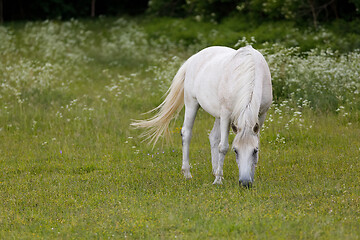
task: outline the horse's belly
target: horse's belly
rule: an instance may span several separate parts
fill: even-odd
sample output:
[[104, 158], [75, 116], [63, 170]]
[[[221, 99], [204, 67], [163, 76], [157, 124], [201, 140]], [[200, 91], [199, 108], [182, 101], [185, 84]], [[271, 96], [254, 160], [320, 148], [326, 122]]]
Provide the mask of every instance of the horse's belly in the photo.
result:
[[212, 98], [209, 102], [209, 98], [206, 98], [207, 100], [200, 98], [197, 99], [201, 107], [207, 112], [211, 115], [217, 118], [221, 117], [220, 116], [220, 108], [219, 101], [217, 100], [213, 100]]

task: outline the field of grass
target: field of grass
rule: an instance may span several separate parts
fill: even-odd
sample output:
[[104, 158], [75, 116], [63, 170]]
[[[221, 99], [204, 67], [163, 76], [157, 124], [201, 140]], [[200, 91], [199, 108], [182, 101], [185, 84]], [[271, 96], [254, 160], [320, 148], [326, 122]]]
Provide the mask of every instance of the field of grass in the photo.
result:
[[[158, 19], [147, 21], [140, 19], [103, 19], [95, 21], [52, 21], [10, 24], [0, 28], [0, 239], [140, 239], [246, 239], [360, 239], [360, 130], [359, 121], [360, 105], [359, 90], [360, 52], [354, 49], [344, 52], [326, 44], [330, 37], [350, 46], [353, 38], [338, 38], [326, 29], [314, 33], [299, 34], [295, 27], [288, 29], [288, 35], [297, 34], [299, 44], [292, 46], [288, 39], [274, 40], [276, 33], [268, 34], [268, 39], [257, 37], [265, 26], [257, 26], [246, 34], [254, 34], [255, 38], [240, 36], [248, 29], [237, 29], [230, 20], [220, 26], [194, 22], [190, 20]], [[213, 186], [208, 138], [214, 119], [200, 109], [195, 123], [190, 155], [193, 179], [186, 181], [181, 174], [181, 148], [180, 131], [183, 113], [174, 123], [171, 129], [173, 140], [172, 144], [156, 145], [154, 149], [138, 138], [140, 131], [129, 128], [130, 120], [146, 117], [139, 114], [158, 106], [180, 64], [197, 51], [209, 45], [217, 44], [240, 47], [252, 42], [265, 56], [272, 71], [275, 99], [261, 134], [261, 150], [253, 189], [239, 189], [235, 155], [230, 151], [226, 157], [224, 169], [224, 186]], [[301, 40], [300, 35], [314, 40]], [[172, 28], [181, 30], [177, 36]]]

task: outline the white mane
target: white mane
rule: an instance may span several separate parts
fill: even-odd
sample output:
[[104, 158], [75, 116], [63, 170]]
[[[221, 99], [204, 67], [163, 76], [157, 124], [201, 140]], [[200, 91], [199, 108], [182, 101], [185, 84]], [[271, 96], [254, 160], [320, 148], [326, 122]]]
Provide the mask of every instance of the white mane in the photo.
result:
[[233, 64], [232, 68], [234, 69], [231, 81], [236, 82], [234, 90], [236, 94], [236, 98], [234, 102], [233, 111], [231, 118], [234, 125], [244, 133], [249, 131], [246, 130], [252, 129], [258, 121], [258, 116], [260, 105], [260, 100], [262, 99], [257, 99], [255, 92], [255, 64], [253, 54], [254, 49], [250, 46], [247, 46], [238, 50], [236, 54], [232, 60]]

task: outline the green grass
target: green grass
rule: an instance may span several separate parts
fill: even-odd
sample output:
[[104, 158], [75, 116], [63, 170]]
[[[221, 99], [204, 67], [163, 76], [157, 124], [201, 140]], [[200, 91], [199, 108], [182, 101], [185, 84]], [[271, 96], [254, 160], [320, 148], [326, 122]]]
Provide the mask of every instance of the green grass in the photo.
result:
[[[225, 160], [224, 173], [225, 180], [223, 186], [213, 186], [208, 138], [214, 119], [201, 109], [195, 123], [191, 151], [192, 180], [186, 181], [181, 174], [181, 142], [179, 130], [182, 124], [182, 113], [172, 126], [173, 144], [159, 144], [153, 149], [138, 137], [140, 131], [129, 128], [130, 120], [145, 117], [140, 114], [158, 105], [179, 65], [198, 49], [212, 44], [211, 35], [203, 41], [182, 43], [183, 36], [158, 35], [166, 24], [162, 19], [146, 23], [139, 19], [101, 19], [95, 22], [80, 21], [31, 23], [0, 27], [0, 36], [3, 42], [0, 46], [0, 239], [104, 239], [108, 238], [153, 239], [246, 239], [359, 239], [360, 233], [360, 150], [359, 101], [355, 92], [359, 84], [356, 73], [359, 62], [355, 51], [342, 55], [318, 51], [303, 55], [296, 50], [277, 45], [261, 45], [272, 71], [276, 97], [261, 134], [261, 151], [253, 189], [247, 190], [239, 187], [234, 153], [229, 152]], [[197, 25], [191, 21], [173, 20], [194, 31], [204, 23]]]

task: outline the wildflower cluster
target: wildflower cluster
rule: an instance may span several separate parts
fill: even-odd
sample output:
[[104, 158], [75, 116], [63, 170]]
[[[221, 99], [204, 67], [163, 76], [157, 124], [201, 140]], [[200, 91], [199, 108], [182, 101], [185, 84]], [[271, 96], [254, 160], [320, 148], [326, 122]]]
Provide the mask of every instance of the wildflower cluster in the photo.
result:
[[360, 78], [359, 74], [360, 66], [360, 51], [355, 51], [348, 54], [341, 55], [331, 50], [320, 50], [314, 49], [305, 53], [300, 53], [298, 48], [285, 48], [278, 45], [272, 45], [271, 47], [262, 49], [270, 66], [273, 82], [274, 95], [276, 100], [293, 99], [297, 100], [304, 99], [310, 102], [311, 106], [322, 111], [334, 111], [340, 106], [346, 106], [353, 109], [360, 109], [360, 101], [358, 97], [360, 85]]
[[268, 143], [277, 144], [285, 144], [289, 135], [295, 131], [300, 131], [302, 132], [307, 131], [313, 128], [313, 124], [312, 120], [304, 119], [303, 112], [312, 111], [309, 100], [300, 99], [296, 101], [285, 100], [278, 103], [274, 102], [269, 111], [262, 130], [268, 131], [272, 131], [269, 135]]

